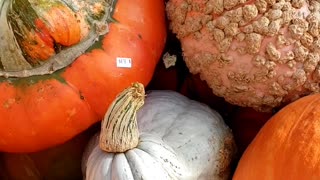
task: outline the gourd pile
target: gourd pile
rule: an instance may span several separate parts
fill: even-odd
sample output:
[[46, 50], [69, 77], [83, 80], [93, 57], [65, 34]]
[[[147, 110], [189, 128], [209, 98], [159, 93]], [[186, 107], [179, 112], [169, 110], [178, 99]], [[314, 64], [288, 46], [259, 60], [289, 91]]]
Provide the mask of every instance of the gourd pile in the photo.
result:
[[320, 109], [320, 2], [314, 0], [121, 0], [0, 0], [0, 169], [1, 180], [149, 180], [245, 180], [320, 179]]

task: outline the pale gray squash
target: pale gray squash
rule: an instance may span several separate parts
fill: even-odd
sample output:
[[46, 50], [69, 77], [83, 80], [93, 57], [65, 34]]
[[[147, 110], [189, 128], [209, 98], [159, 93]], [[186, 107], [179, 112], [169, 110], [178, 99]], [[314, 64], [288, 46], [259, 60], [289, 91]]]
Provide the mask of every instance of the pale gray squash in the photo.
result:
[[[169, 91], [153, 91], [147, 94], [144, 102], [144, 90], [142, 85], [137, 83], [124, 91], [125, 93], [120, 94], [109, 109], [102, 123], [102, 131], [101, 135], [97, 134], [90, 142], [84, 155], [82, 167], [84, 179], [89, 180], [167, 180], [175, 179], [184, 180], [194, 180], [199, 179], [204, 180], [227, 179], [230, 174], [230, 163], [231, 163], [236, 151], [232, 133], [218, 113], [207, 106], [198, 102], [191, 100], [184, 96], [175, 92]], [[119, 132], [120, 129], [126, 129], [123, 131]], [[139, 95], [135, 94], [139, 91]], [[136, 115], [134, 111], [138, 111]]]

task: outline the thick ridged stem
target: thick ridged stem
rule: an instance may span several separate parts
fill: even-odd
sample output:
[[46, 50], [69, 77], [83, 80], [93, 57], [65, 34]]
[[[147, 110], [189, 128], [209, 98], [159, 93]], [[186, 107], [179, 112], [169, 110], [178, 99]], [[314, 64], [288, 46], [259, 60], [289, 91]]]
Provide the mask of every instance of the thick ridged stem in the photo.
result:
[[137, 146], [139, 141], [139, 134], [137, 122], [137, 111], [143, 106], [145, 97], [145, 93], [144, 86], [140, 83], [133, 83], [131, 87], [127, 88], [119, 94], [110, 106], [103, 120], [101, 125], [100, 140], [100, 148], [107, 152], [124, 152]]

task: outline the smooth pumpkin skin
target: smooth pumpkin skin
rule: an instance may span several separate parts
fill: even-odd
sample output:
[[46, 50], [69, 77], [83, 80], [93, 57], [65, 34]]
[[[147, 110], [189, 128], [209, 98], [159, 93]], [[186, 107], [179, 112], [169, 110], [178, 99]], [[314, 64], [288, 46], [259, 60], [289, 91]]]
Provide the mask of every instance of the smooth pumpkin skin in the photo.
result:
[[233, 180], [282, 180], [284, 179], [297, 180], [305, 179], [312, 180], [320, 179], [320, 153], [319, 149], [320, 139], [320, 106], [320, 94], [305, 96], [304, 97], [286, 106], [271, 118], [262, 128], [251, 144], [249, 146], [241, 158], [234, 175]]
[[99, 144], [100, 134], [98, 133], [91, 139], [83, 155], [82, 168], [84, 180], [132, 180], [136, 179], [143, 180], [209, 180], [207, 179], [222, 180], [230, 178], [230, 167], [235, 156], [236, 149], [232, 133], [218, 112], [201, 103], [192, 100], [176, 92], [167, 90], [150, 90], [146, 95], [145, 103], [137, 112], [137, 120], [139, 131], [139, 144], [135, 147], [122, 153], [118, 152], [112, 153], [101, 150]]
[[[138, 81], [147, 85], [151, 79], [153, 72], [162, 52], [166, 38], [166, 32], [164, 6], [164, 1], [160, 0], [153, 1], [145, 0], [134, 0], [128, 1], [122, 0], [118, 0], [114, 10], [113, 18], [118, 21], [109, 25], [110, 32], [103, 38], [101, 48], [96, 48], [78, 57], [76, 61], [66, 68], [51, 75], [47, 75], [40, 77], [32, 77], [16, 79], [7, 79], [3, 78], [0, 84], [0, 92], [6, 92], [0, 94], [0, 112], [1, 116], [0, 123], [0, 151], [13, 152], [32, 152], [44, 149], [65, 142], [89, 127], [94, 123], [101, 120], [109, 104], [116, 95], [118, 93], [133, 82]], [[116, 68], [116, 57], [128, 57], [132, 58], [132, 68]]]

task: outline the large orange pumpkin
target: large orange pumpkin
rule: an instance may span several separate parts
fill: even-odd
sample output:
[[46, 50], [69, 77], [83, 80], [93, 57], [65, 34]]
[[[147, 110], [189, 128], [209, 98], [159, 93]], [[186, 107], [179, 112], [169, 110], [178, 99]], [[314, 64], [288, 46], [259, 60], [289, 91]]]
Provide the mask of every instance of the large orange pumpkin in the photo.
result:
[[[13, 1], [0, 1], [0, 73], [1, 77], [0, 86], [0, 151], [15, 152], [29, 152], [41, 150], [67, 141], [101, 119], [112, 99], [123, 89], [135, 81], [141, 82], [145, 85], [149, 83], [164, 46], [166, 37], [164, 1], [160, 0], [116, 0], [66, 1], [59, 0], [49, 1], [19, 0]], [[131, 68], [122, 68], [117, 66], [117, 58], [131, 58]], [[118, 59], [118, 63], [128, 63], [129, 59], [122, 61]]]
[[235, 180], [281, 180], [285, 179], [296, 180], [306, 179], [311, 180], [315, 180], [320, 179], [320, 150], [319, 146], [320, 142], [320, 94], [306, 96], [290, 104], [282, 109], [271, 118], [262, 128], [244, 153], [238, 165], [233, 178]]

